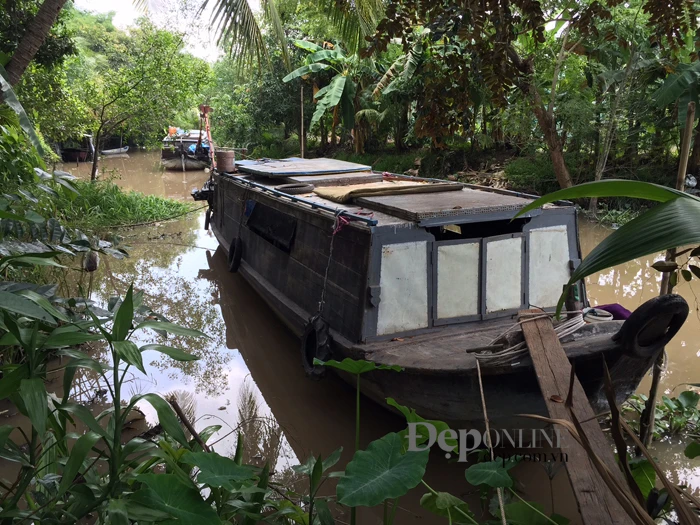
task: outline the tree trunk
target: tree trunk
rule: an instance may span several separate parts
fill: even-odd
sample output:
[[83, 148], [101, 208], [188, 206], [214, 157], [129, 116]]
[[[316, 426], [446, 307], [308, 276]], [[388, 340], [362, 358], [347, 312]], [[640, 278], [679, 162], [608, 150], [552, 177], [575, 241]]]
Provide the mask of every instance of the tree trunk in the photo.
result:
[[44, 0], [37, 14], [28, 26], [9, 62], [6, 67], [10, 84], [14, 86], [18, 83], [24, 72], [35, 55], [44, 42], [59, 13], [65, 4], [67, 0]]
[[338, 105], [336, 105], [333, 110], [333, 118], [331, 130], [331, 137], [330, 142], [331, 146], [335, 146], [337, 142], [337, 135], [336, 131], [337, 125], [339, 121], [338, 109]]
[[555, 175], [561, 188], [567, 188], [572, 186], [572, 182], [570, 174], [564, 160], [563, 153], [563, 148], [559, 137], [556, 131], [555, 124], [553, 117], [549, 115], [535, 86], [531, 84], [529, 90], [533, 100], [533, 110], [548, 147]]
[[689, 162], [688, 169], [687, 171], [697, 177], [700, 176], [700, 119], [695, 129], [695, 136], [694, 140], [692, 153]]
[[406, 148], [404, 139], [406, 134], [408, 130], [408, 120], [409, 104], [407, 103], [401, 107], [400, 114], [397, 125], [395, 139], [395, 144], [397, 151], [404, 151]]
[[319, 122], [320, 144], [320, 149], [324, 152], [328, 144], [328, 140], [327, 133], [325, 126], [325, 119], [322, 117]]
[[97, 181], [98, 168], [99, 156], [99, 152], [101, 148], [102, 135], [102, 131], [100, 128], [95, 135], [95, 145], [94, 143], [95, 150], [93, 154], [93, 162], [91, 172], [91, 182]]

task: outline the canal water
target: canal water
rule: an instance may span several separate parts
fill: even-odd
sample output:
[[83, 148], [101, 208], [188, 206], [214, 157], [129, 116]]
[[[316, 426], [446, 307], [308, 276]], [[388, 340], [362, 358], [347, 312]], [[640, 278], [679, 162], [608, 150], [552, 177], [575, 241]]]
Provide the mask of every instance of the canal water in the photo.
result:
[[[306, 379], [300, 364], [299, 344], [239, 274], [228, 273], [226, 259], [212, 233], [203, 230], [204, 214], [199, 211], [180, 220], [122, 231], [131, 256], [121, 261], [104, 258], [92, 285], [98, 299], [104, 300], [116, 293], [123, 295], [130, 283], [144, 292], [147, 304], [175, 322], [205, 331], [211, 339], [181, 341], [184, 348], [201, 357], [199, 361], [180, 363], [155, 353], [144, 358], [149, 376], [133, 375], [127, 387], [128, 395], [149, 391], [164, 394], [174, 392], [191, 405], [198, 430], [214, 424], [223, 426], [213, 439], [217, 451], [226, 455], [233, 452], [239, 430], [246, 434], [246, 458], [253, 463], [271, 462], [279, 479], [290, 479], [290, 467], [312, 455], [327, 455], [342, 445], [344, 462], [351, 458], [354, 445], [354, 391], [332, 376], [317, 382]], [[101, 176], [125, 188], [178, 199], [190, 199], [189, 192], [209, 176], [203, 172], [162, 172], [158, 164], [159, 153], [136, 152], [122, 158], [104, 158]], [[587, 279], [588, 296], [593, 304], [619, 303], [631, 310], [658, 293], [659, 274], [649, 267], [657, 257], [648, 257], [619, 266]], [[684, 388], [678, 385], [700, 381], [700, 318], [693, 284], [683, 282], [677, 289], [691, 304], [691, 315], [678, 336], [667, 348], [668, 366], [661, 380], [664, 393], [676, 395]], [[546, 469], [539, 464], [521, 464], [513, 471], [526, 498], [542, 503], [548, 511], [571, 517], [576, 509], [563, 469]], [[425, 479], [436, 489], [449, 491], [466, 499], [477, 516], [482, 515], [480, 498], [464, 480], [464, 467], [434, 453]], [[700, 462], [684, 459], [680, 442], [670, 440], [654, 445], [654, 453], [672, 478], [700, 491]], [[388, 432], [406, 427], [402, 420], [366, 399], [362, 403], [362, 446]], [[434, 518], [417, 504], [425, 489], [418, 488], [401, 500], [395, 524], [434, 523]], [[581, 247], [586, 254], [611, 231], [589, 223], [581, 224]], [[381, 510], [362, 512], [360, 523], [381, 523]], [[89, 178], [89, 165], [63, 165], [77, 176]], [[146, 406], [141, 407], [148, 421], [153, 422], [156, 415]], [[640, 385], [640, 393], [648, 390], [649, 378]]]

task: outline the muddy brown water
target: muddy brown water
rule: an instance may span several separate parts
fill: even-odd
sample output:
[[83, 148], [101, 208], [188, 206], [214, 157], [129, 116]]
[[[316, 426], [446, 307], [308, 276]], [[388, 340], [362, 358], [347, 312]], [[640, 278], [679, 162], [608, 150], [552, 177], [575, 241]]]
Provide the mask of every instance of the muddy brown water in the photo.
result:
[[[150, 391], [164, 394], [175, 391], [191, 400], [197, 430], [216, 424], [223, 426], [213, 439], [220, 454], [233, 453], [238, 429], [249, 436], [246, 445], [247, 460], [257, 463], [269, 458], [280, 476], [312, 454], [326, 456], [341, 445], [344, 449], [341, 462], [351, 459], [354, 439], [354, 391], [334, 376], [315, 383], [305, 378], [299, 362], [299, 343], [239, 274], [228, 273], [225, 259], [212, 233], [203, 230], [204, 217], [200, 211], [181, 220], [122, 232], [132, 257], [120, 261], [104, 258], [92, 285], [97, 300], [105, 300], [114, 293], [124, 294], [129, 284], [144, 290], [148, 304], [174, 321], [207, 332], [210, 340], [182, 341], [184, 346], [202, 358], [197, 362], [179, 363], [155, 353], [144, 358], [149, 376], [133, 376], [125, 388], [127, 395]], [[122, 187], [146, 193], [184, 199], [208, 177], [205, 172], [162, 172], [158, 164], [158, 153], [135, 152], [124, 158], [105, 158], [102, 162], [103, 173]], [[649, 266], [657, 257], [647, 257], [610, 269], [586, 280], [591, 304], [619, 303], [631, 310], [658, 293], [659, 275]], [[661, 383], [667, 395], [682, 382], [700, 382], [700, 321], [693, 285], [683, 282], [678, 290], [691, 304], [691, 315], [680, 333], [667, 348], [669, 364]], [[545, 469], [541, 464], [522, 463], [513, 471], [526, 498], [542, 503], [548, 512], [557, 512], [576, 521], [575, 508], [564, 468]], [[479, 495], [464, 480], [464, 466], [433, 453], [425, 479], [431, 486], [466, 498], [476, 515], [481, 516]], [[683, 445], [673, 440], [654, 445], [654, 453], [670, 476], [700, 491], [700, 463], [683, 458]], [[402, 420], [365, 398], [362, 403], [362, 446], [388, 432], [404, 429]], [[420, 486], [401, 500], [396, 524], [437, 523], [436, 519], [417, 504], [425, 489]], [[583, 252], [587, 253], [610, 232], [609, 228], [583, 222], [580, 233]], [[381, 523], [381, 509], [362, 512], [358, 523]], [[89, 178], [89, 164], [63, 166], [78, 176]], [[151, 423], [156, 417], [149, 406], [140, 407]], [[648, 391], [648, 377], [640, 387], [640, 392]]]

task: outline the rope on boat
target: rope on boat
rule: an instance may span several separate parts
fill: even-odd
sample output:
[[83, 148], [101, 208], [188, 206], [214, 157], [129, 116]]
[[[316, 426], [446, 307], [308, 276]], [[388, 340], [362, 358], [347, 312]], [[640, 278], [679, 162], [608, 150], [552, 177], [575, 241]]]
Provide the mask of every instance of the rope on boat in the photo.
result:
[[[474, 354], [477, 359], [477, 364], [481, 361], [491, 366], [504, 365], [510, 364], [515, 365], [521, 359], [528, 355], [528, 347], [524, 341], [508, 348], [495, 352], [485, 352]], [[577, 315], [555, 326], [554, 330], [560, 341], [567, 336], [574, 333], [587, 324], [584, 320], [582, 312], [576, 312]], [[524, 322], [542, 318], [549, 318], [550, 314], [543, 313], [542, 315], [535, 315], [522, 320], [510, 327], [502, 334], [489, 344], [493, 344], [514, 329], [518, 327]]]
[[332, 259], [335, 235], [336, 236], [344, 226], [350, 222], [347, 218], [341, 216], [345, 211], [339, 208], [335, 213], [335, 214], [329, 249], [329, 254], [324, 274], [324, 279], [317, 313], [315, 317], [322, 317], [323, 310], [325, 303], [325, 299], [328, 277], [329, 270]]

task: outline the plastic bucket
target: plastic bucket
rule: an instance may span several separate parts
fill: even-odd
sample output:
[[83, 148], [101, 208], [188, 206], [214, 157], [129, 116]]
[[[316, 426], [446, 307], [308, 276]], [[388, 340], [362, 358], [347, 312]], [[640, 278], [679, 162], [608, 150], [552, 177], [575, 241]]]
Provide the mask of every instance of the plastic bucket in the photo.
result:
[[233, 172], [235, 169], [235, 154], [234, 150], [217, 149], [215, 154], [216, 156], [217, 170], [221, 172]]

